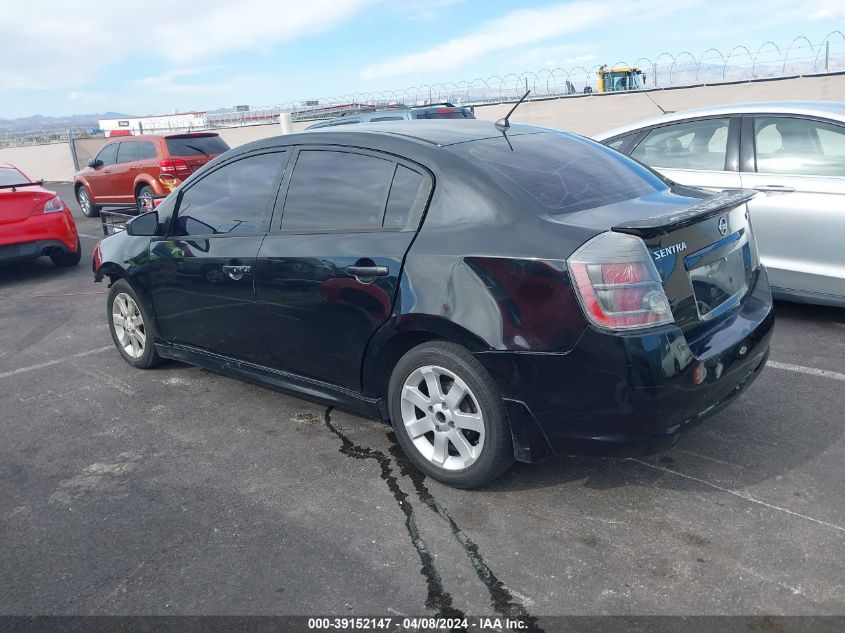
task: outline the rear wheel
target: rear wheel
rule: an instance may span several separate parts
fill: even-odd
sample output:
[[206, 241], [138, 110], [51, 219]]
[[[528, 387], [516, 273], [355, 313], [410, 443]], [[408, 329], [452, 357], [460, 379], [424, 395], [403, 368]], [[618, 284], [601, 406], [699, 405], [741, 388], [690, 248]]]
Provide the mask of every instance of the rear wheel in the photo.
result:
[[120, 278], [111, 287], [107, 302], [107, 314], [111, 334], [114, 342], [124, 360], [134, 367], [146, 369], [159, 364], [161, 360], [154, 347], [154, 332], [151, 317], [128, 282]]
[[55, 266], [60, 267], [68, 267], [78, 265], [81, 259], [81, 244], [79, 239], [77, 237], [76, 252], [65, 252], [61, 251], [51, 254], [50, 258]]
[[136, 203], [141, 214], [149, 210], [153, 207], [144, 207], [144, 202], [150, 203], [154, 193], [151, 187], [147, 185], [144, 185], [139, 188], [136, 197]]
[[389, 387], [389, 404], [392, 423], [399, 442], [409, 459], [423, 472], [440, 481], [459, 488], [474, 488], [490, 482], [507, 470], [514, 462], [510, 430], [500, 393], [491, 376], [471, 353], [461, 346], [444, 342], [431, 342], [415, 347], [402, 357], [393, 370]]
[[100, 207], [94, 204], [91, 198], [90, 192], [88, 190], [86, 186], [80, 186], [77, 190], [76, 194], [78, 203], [83, 213], [86, 217], [97, 217], [100, 211]]

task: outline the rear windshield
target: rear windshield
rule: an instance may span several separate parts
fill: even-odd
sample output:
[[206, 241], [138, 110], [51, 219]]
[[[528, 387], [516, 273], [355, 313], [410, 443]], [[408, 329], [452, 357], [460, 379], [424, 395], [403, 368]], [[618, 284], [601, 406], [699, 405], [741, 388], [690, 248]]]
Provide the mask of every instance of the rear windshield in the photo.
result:
[[207, 136], [176, 138], [167, 138], [166, 141], [169, 155], [174, 156], [191, 156], [220, 154], [230, 149], [226, 142], [220, 136]]
[[554, 214], [560, 214], [598, 207], [644, 196], [667, 188], [666, 184], [649, 170], [619, 153], [578, 137], [564, 134], [541, 133], [492, 138], [468, 144], [469, 154], [511, 181]]
[[29, 183], [29, 179], [16, 169], [12, 168], [0, 168], [0, 186]]
[[430, 109], [417, 112], [414, 113], [414, 117], [418, 119], [475, 119], [473, 113], [469, 110], [465, 108], [453, 108], [445, 107], [443, 108]]

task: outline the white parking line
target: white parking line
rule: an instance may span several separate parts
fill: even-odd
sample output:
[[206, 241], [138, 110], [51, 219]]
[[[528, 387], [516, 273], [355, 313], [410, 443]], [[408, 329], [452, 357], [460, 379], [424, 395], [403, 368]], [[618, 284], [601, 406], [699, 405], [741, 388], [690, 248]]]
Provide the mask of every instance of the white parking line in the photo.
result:
[[99, 235], [100, 236], [95, 235], [91, 235], [84, 233], [78, 232], [79, 236], [91, 239], [95, 239], [98, 240], [104, 237], [105, 236]]
[[769, 360], [766, 365], [778, 369], [785, 370], [803, 374], [828, 378], [836, 380], [845, 381], [845, 374], [832, 371], [819, 369]]
[[9, 377], [59, 364], [63, 362], [77, 358], [80, 358], [99, 353], [113, 348], [113, 346], [106, 346], [87, 351], [48, 361], [34, 365], [0, 373], [0, 379]]

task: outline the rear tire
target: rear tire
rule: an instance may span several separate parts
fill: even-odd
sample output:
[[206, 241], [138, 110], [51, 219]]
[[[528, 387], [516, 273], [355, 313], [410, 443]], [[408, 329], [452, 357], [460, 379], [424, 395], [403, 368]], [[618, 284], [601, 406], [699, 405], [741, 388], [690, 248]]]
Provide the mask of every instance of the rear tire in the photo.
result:
[[469, 489], [487, 484], [505, 472], [514, 462], [512, 439], [502, 397], [495, 382], [483, 366], [467, 349], [452, 343], [437, 341], [422, 344], [410, 350], [397, 363], [391, 375], [388, 391], [390, 418], [399, 443], [411, 462], [427, 475], [454, 487]]
[[76, 193], [77, 201], [84, 216], [89, 217], [95, 217], [99, 216], [101, 207], [93, 203], [90, 192], [85, 185], [78, 187]]
[[81, 260], [81, 244], [79, 239], [77, 237], [76, 252], [57, 252], [50, 255], [50, 258], [56, 267], [69, 267], [78, 265]]
[[151, 187], [147, 185], [144, 185], [138, 189], [136, 197], [136, 204], [140, 213], [144, 213], [146, 212], [142, 204], [143, 199], [147, 198], [151, 199], [153, 197], [154, 193]]
[[113, 341], [124, 360], [134, 367], [144, 369], [152, 368], [162, 362], [154, 347], [155, 334], [152, 317], [129, 283], [122, 278], [111, 285], [107, 301], [107, 317]]

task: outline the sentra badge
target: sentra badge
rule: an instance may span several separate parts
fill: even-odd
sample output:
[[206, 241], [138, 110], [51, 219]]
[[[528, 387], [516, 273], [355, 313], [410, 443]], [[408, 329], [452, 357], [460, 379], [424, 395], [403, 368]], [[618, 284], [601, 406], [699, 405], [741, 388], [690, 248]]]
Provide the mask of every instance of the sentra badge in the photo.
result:
[[652, 254], [655, 260], [659, 260], [670, 255], [673, 255], [687, 249], [687, 246], [685, 242], [680, 242], [670, 246], [656, 250], [652, 251]]

